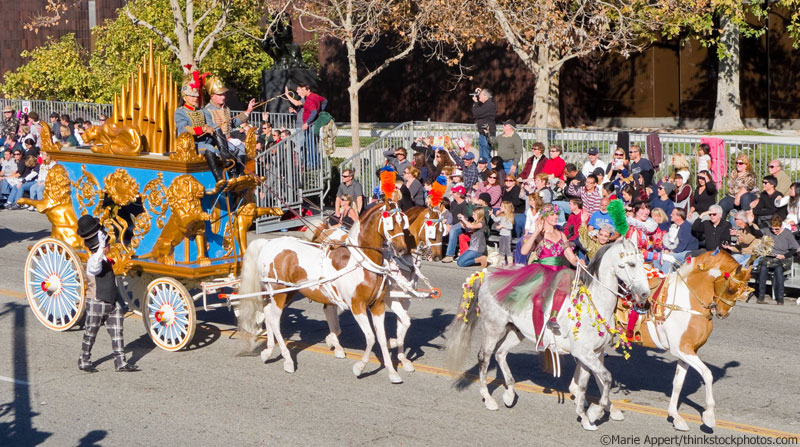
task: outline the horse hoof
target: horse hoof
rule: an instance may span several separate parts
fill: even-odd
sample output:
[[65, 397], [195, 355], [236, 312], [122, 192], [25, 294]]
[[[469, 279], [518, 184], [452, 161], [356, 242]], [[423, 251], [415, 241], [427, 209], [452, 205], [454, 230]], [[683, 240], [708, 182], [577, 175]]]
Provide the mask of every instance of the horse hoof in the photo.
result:
[[676, 430], [683, 431], [688, 431], [689, 429], [688, 424], [681, 418], [673, 418], [673, 425]]
[[260, 358], [261, 358], [263, 362], [267, 362], [271, 356], [272, 354], [272, 349], [267, 348], [267, 349], [262, 350], [260, 354]]
[[516, 400], [516, 393], [512, 390], [506, 390], [508, 391], [504, 392], [503, 397], [504, 405], [509, 408], [513, 406]]
[[359, 361], [354, 364], [352, 369], [355, 376], [358, 377], [360, 376], [362, 372], [365, 365], [364, 363]]
[[622, 411], [614, 409], [612, 409], [610, 413], [610, 419], [614, 421], [622, 421], [626, 418], [625, 417]]
[[490, 398], [488, 399], [484, 399], [484, 403], [487, 410], [494, 411], [500, 410], [497, 404], [494, 399]]
[[408, 373], [415, 372], [415, 369], [412, 362], [411, 362], [407, 360], [401, 362], [403, 370]]
[[389, 374], [389, 379], [392, 384], [398, 384], [403, 383], [403, 381], [399, 374], [393, 373], [395, 374]]
[[582, 426], [584, 430], [591, 431], [596, 431], [598, 427], [584, 417], [582, 420]]
[[334, 357], [340, 359], [345, 359], [346, 357], [345, 351], [343, 349], [339, 348], [340, 349], [334, 349]]
[[396, 338], [390, 338], [388, 341], [388, 345], [389, 349], [394, 349], [398, 347], [398, 343]]
[[284, 362], [284, 371], [288, 373], [294, 373], [295, 371], [295, 367], [293, 361], [289, 360], [288, 360]]
[[591, 404], [586, 412], [589, 422], [593, 423], [599, 419], [603, 416], [604, 411], [603, 407], [595, 404]]
[[335, 346], [333, 342], [332, 343], [332, 338], [334, 334], [330, 333], [325, 337], [325, 341], [326, 345], [328, 348], [332, 348]]
[[715, 416], [713, 412], [705, 411], [704, 411], [702, 415], [702, 420], [704, 424], [705, 425], [710, 428], [714, 428], [716, 424]]

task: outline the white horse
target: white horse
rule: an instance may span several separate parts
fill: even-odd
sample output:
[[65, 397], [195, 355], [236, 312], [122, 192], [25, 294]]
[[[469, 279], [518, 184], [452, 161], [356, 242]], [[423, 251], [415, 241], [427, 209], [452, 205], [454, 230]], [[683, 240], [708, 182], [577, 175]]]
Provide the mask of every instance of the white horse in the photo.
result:
[[[609, 395], [612, 382], [611, 374], [603, 364], [604, 349], [613, 340], [607, 329], [599, 330], [591, 325], [597, 322], [597, 313], [612, 327], [617, 297], [618, 279], [639, 303], [646, 302], [650, 292], [641, 254], [632, 241], [624, 239], [600, 249], [582, 277], [589, 292], [585, 311], [576, 317], [572, 299], [575, 295], [568, 297], [557, 316], [558, 328], [546, 326], [543, 338], [545, 346], [556, 352], [573, 354], [577, 365], [569, 390], [575, 395], [576, 411], [585, 430], [596, 430], [595, 421], [608, 410], [612, 420], [621, 420], [625, 417], [611, 405]], [[479, 319], [484, 332], [478, 356], [480, 375], [480, 391], [487, 409], [496, 411], [499, 407], [487, 389], [487, 370], [493, 352], [505, 379], [506, 390], [502, 397], [505, 405], [510, 407], [515, 399], [514, 380], [506, 361], [507, 353], [524, 338], [538, 342], [532, 319], [532, 301], [522, 310], [513, 314], [496, 299], [487, 288], [476, 282], [473, 289], [478, 299], [478, 306], [470, 305], [468, 296], [462, 302], [462, 309], [466, 308], [465, 318], [456, 318], [448, 342], [448, 356], [452, 365], [460, 363], [469, 346], [469, 341], [475, 322]], [[587, 412], [584, 408], [586, 389], [591, 371], [602, 393], [598, 405], [592, 404]], [[492, 273], [487, 273], [483, 282], [492, 282]], [[571, 309], [573, 318], [569, 314]]]

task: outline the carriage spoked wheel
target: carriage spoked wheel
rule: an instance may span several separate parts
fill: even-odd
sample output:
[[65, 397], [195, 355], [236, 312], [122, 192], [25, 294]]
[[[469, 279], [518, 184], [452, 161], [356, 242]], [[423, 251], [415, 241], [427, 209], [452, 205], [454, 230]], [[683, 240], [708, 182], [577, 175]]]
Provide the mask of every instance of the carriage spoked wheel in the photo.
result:
[[25, 290], [27, 299], [37, 319], [48, 328], [57, 331], [68, 330], [80, 321], [85, 311], [85, 289], [86, 279], [82, 263], [77, 253], [67, 244], [60, 240], [52, 238], [46, 238], [37, 242], [28, 253], [25, 266]]
[[160, 348], [169, 351], [176, 351], [185, 347], [193, 338], [196, 326], [195, 310], [192, 297], [182, 283], [173, 278], [167, 277], [162, 277], [154, 280], [148, 285], [143, 304], [143, 319], [145, 327], [154, 343]]

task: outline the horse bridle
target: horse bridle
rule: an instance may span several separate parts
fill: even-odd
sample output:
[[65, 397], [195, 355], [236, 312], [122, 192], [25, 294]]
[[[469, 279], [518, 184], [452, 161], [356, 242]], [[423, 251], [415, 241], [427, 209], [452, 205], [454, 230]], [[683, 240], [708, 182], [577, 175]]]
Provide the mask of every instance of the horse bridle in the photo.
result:
[[434, 246], [441, 246], [443, 242], [431, 242], [426, 233], [426, 228], [433, 225], [436, 229], [435, 232], [442, 231], [445, 219], [441, 217], [440, 211], [428, 209], [426, 212], [426, 217], [430, 217], [430, 213], [432, 212], [436, 213], [437, 217], [436, 219], [432, 219], [426, 218], [422, 225], [421, 225], [417, 235], [419, 240], [423, 241], [424, 245], [420, 246], [423, 250], [428, 249]]
[[[622, 241], [622, 250], [619, 255], [620, 260], [624, 262], [627, 258], [632, 256], [638, 259], [637, 257], [641, 257], [643, 264], [643, 258], [641, 254], [637, 249], [631, 252], [627, 252], [625, 245], [626, 241]], [[646, 273], [642, 273], [643, 278], [635, 277], [637, 278], [632, 277], [627, 266], [624, 270], [627, 277], [628, 283], [629, 285], [634, 283], [636, 281], [640, 281], [642, 280], [647, 281]], [[625, 285], [623, 281], [618, 281], [618, 287], [624, 291], [623, 295], [629, 295], [633, 296], [633, 293]]]
[[[408, 218], [398, 206], [392, 209], [382, 211], [382, 214], [380, 222], [381, 230], [385, 238], [387, 243], [389, 243], [395, 238], [404, 236], [404, 232], [399, 232], [392, 236], [389, 232], [394, 226], [394, 219], [398, 217], [402, 219], [402, 226], [403, 230], [407, 230], [409, 226]], [[395, 215], [399, 213], [399, 217]]]

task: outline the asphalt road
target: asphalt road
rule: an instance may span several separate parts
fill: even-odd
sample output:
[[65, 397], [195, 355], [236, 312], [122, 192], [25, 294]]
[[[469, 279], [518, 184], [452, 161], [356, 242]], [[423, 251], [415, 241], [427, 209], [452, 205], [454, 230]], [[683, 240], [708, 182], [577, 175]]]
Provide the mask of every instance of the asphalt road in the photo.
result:
[[[696, 371], [688, 373], [680, 408], [690, 425], [689, 438], [674, 430], [666, 415], [676, 361], [665, 353], [636, 349], [630, 361], [613, 351], [606, 362], [615, 378], [612, 397], [627, 416], [625, 422], [602, 421], [597, 432], [586, 432], [579, 425], [567, 387], [575, 363], [564, 357], [564, 375], [556, 380], [540, 371], [538, 358], [524, 342], [508, 356], [520, 395], [514, 407], [492, 412], [485, 410], [475, 383], [456, 381], [444, 367], [444, 334], [457, 309], [461, 283], [469, 272], [449, 264], [426, 264], [423, 269], [443, 292], [441, 300], [414, 301], [410, 310], [413, 321], [407, 341], [417, 372], [400, 372], [405, 383], [392, 386], [382, 365], [375, 359], [357, 379], [351, 370], [354, 359], [336, 360], [323, 344], [327, 329], [321, 307], [303, 300], [293, 303], [283, 318], [283, 333], [291, 342], [298, 369], [293, 375], [283, 371], [281, 359], [263, 363], [258, 356], [235, 356], [244, 344], [234, 333], [233, 314], [225, 309], [198, 313], [199, 328], [191, 348], [174, 354], [155, 348], [138, 317], [126, 318], [125, 333], [128, 354], [143, 370], [135, 374], [114, 373], [109, 336], [101, 330], [93, 355], [101, 372], [89, 375], [76, 369], [82, 334], [80, 328], [57, 334], [36, 321], [22, 293], [23, 269], [28, 245], [50, 233], [46, 217], [26, 211], [0, 211], [0, 364], [0, 445], [78, 445], [149, 446], [159, 444], [181, 446], [232, 445], [654, 445], [666, 443], [688, 445], [781, 442], [780, 436], [800, 436], [798, 318], [800, 307], [791, 302], [787, 306], [739, 304], [729, 319], [716, 322], [715, 331], [700, 354], [714, 373], [717, 428], [702, 427], [699, 418], [705, 399], [705, 390]], [[342, 314], [343, 343], [349, 354], [360, 354], [364, 338], [350, 314]], [[499, 404], [502, 400], [499, 381], [490, 388]], [[475, 355], [464, 368], [475, 373]], [[394, 332], [395, 318], [389, 316], [389, 331]], [[598, 395], [592, 380], [590, 394]], [[493, 365], [490, 374], [499, 374]]]

